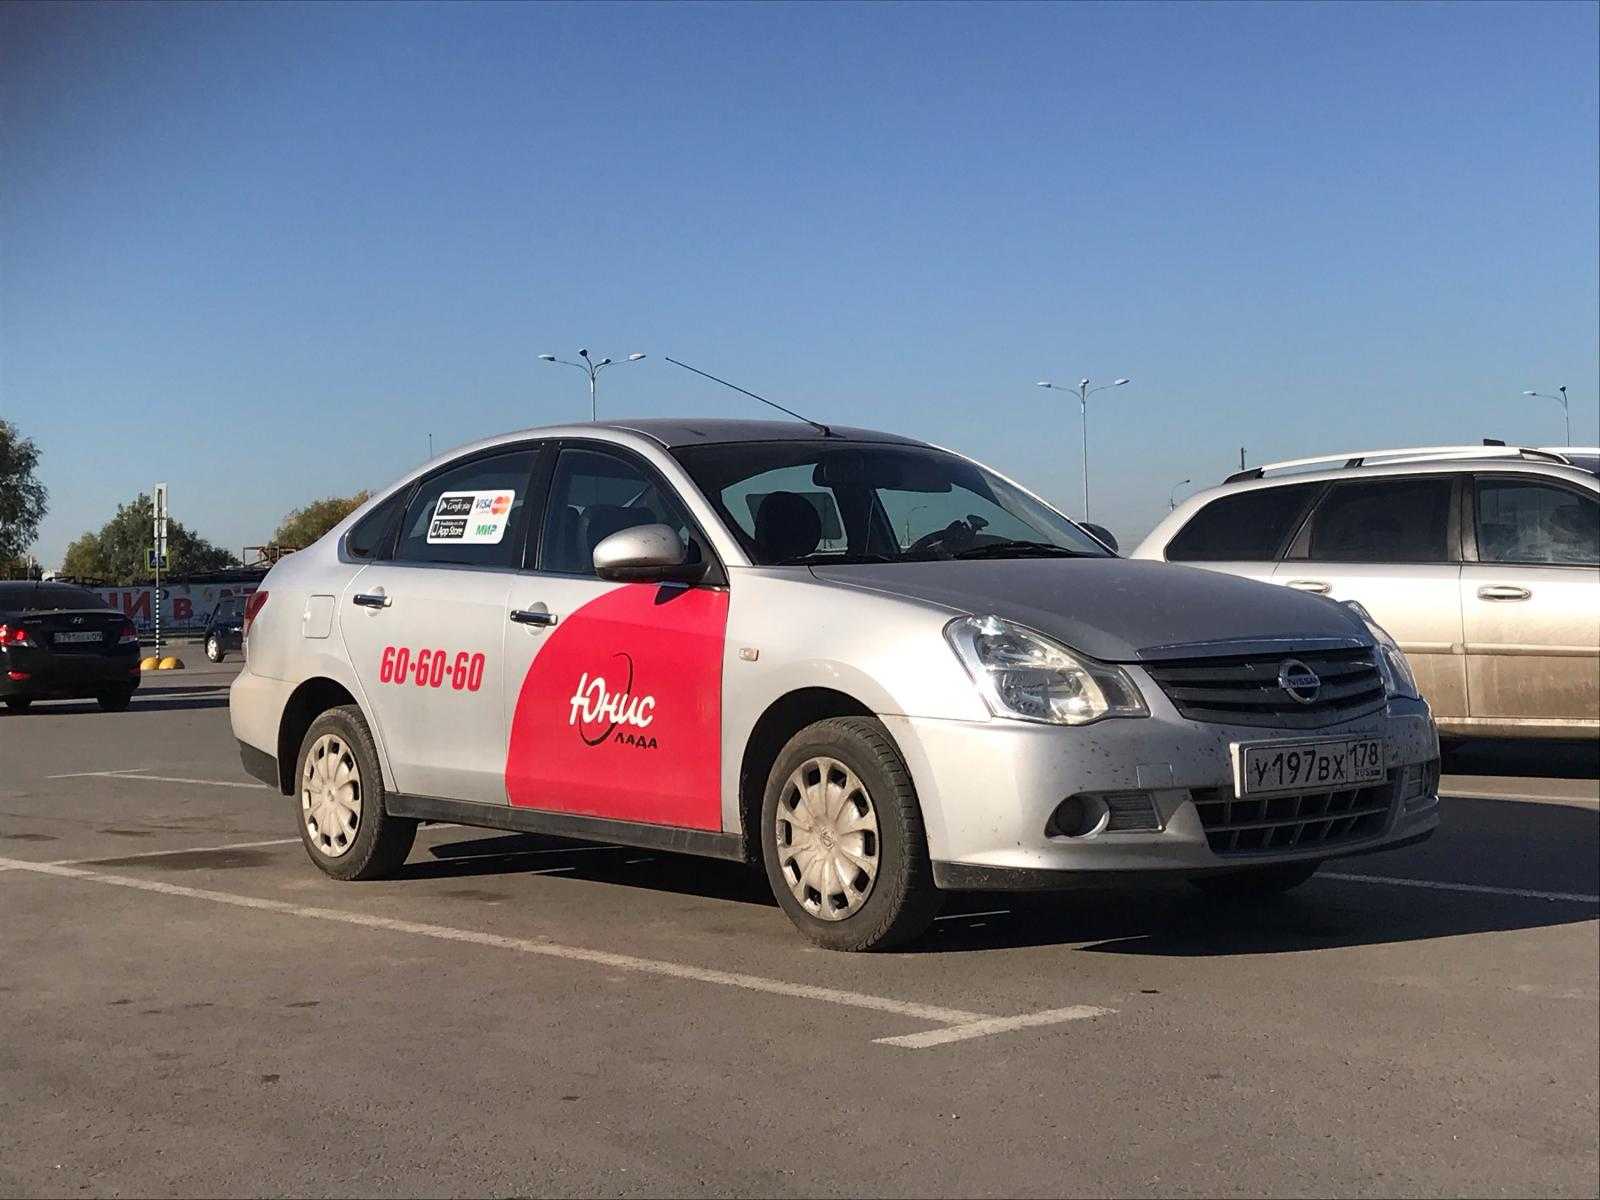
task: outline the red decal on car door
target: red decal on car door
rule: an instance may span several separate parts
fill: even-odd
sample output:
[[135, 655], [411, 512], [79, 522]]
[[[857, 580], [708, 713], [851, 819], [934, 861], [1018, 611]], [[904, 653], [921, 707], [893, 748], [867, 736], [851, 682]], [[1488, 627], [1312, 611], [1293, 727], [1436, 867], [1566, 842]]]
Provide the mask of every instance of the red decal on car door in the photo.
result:
[[622, 584], [565, 617], [550, 633], [524, 678], [512, 719], [505, 775], [511, 805], [706, 830], [721, 828], [720, 771], [722, 654], [728, 607], [727, 592], [702, 588], [678, 589], [646, 584]]

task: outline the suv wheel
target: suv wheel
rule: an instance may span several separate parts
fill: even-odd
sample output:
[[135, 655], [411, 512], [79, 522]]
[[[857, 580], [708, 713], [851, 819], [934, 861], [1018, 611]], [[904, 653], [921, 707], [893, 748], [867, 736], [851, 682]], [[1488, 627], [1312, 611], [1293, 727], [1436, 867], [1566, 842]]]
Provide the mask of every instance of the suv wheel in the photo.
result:
[[208, 636], [205, 647], [207, 658], [214, 663], [221, 663], [226, 658], [226, 653], [217, 634], [213, 633]]
[[1322, 864], [1322, 859], [1312, 861], [1270, 865], [1216, 875], [1195, 877], [1188, 881], [1207, 894], [1220, 898], [1238, 898], [1259, 897], [1283, 893], [1309, 881]]
[[768, 881], [779, 904], [802, 933], [823, 948], [850, 951], [886, 949], [908, 942], [925, 931], [938, 911], [941, 899], [933, 884], [924, 828], [912, 781], [886, 729], [874, 718], [848, 717], [819, 721], [796, 734], [779, 755], [768, 778], [761, 818], [762, 853]]
[[20, 714], [28, 711], [33, 702], [32, 697], [22, 697], [15, 696], [5, 698], [5, 705], [9, 710]]
[[296, 772], [301, 837], [313, 862], [328, 875], [346, 881], [379, 879], [393, 874], [405, 861], [415, 838], [416, 821], [389, 815], [384, 808], [384, 789], [373, 740], [358, 707], [351, 705], [330, 709], [313, 721], [302, 740]]

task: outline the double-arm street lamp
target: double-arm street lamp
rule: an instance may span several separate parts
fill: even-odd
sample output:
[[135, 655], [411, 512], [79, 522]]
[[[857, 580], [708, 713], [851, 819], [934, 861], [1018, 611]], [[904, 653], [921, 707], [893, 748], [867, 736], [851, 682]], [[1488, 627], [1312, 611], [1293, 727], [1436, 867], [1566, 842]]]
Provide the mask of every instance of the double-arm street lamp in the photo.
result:
[[1111, 383], [1090, 388], [1090, 380], [1085, 378], [1074, 388], [1063, 387], [1047, 380], [1038, 381], [1037, 387], [1074, 392], [1079, 395], [1082, 418], [1083, 435], [1082, 448], [1083, 472], [1083, 521], [1089, 520], [1089, 485], [1087, 431], [1087, 396], [1099, 391], [1122, 386], [1130, 382], [1129, 378], [1119, 378]]
[[[588, 376], [591, 401], [591, 420], [597, 420], [597, 376], [602, 369], [614, 364], [614, 360], [607, 358], [597, 362], [593, 361], [586, 348], [578, 351], [581, 363], [562, 360], [550, 354], [543, 354], [538, 357], [546, 362], [572, 366], [584, 372]], [[642, 353], [633, 353], [624, 362], [635, 362], [643, 359], [647, 356]]]
[[1557, 389], [1560, 395], [1542, 393], [1535, 391], [1524, 391], [1523, 396], [1545, 398], [1555, 400], [1562, 405], [1565, 420], [1566, 436], [1566, 445], [1572, 445], [1570, 426], [1570, 414], [1565, 385]]

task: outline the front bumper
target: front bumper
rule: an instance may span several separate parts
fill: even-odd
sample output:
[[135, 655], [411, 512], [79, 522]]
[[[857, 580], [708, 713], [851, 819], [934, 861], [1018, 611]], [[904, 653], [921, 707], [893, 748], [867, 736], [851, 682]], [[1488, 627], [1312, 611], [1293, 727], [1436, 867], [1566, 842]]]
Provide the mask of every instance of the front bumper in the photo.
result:
[[[1181, 876], [1371, 852], [1426, 837], [1439, 823], [1436, 777], [1439, 739], [1426, 703], [1394, 699], [1385, 710], [1351, 722], [1292, 734], [1272, 729], [1198, 724], [1169, 713], [1071, 728], [1001, 720], [974, 722], [883, 716], [908, 761], [920, 798], [937, 883], [946, 888], [1050, 888], [1154, 873]], [[1232, 743], [1381, 736], [1387, 744], [1389, 772], [1399, 781], [1407, 767], [1422, 768], [1433, 785], [1410, 797], [1393, 787], [1387, 815], [1364, 826], [1360, 836], [1297, 848], [1220, 853], [1213, 849], [1195, 799], [1217, 788], [1233, 788]], [[1051, 813], [1067, 796], [1123, 792], [1147, 793], [1155, 807], [1158, 829], [1103, 832], [1075, 838], [1046, 833]]]

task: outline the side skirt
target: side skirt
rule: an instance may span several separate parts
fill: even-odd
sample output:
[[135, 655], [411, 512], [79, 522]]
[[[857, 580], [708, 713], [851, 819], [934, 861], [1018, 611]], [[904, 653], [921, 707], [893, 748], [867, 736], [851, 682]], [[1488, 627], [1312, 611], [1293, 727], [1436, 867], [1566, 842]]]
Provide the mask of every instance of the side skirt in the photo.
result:
[[743, 838], [737, 834], [664, 826], [657, 826], [565, 813], [389, 792], [385, 800], [385, 810], [395, 816], [594, 841], [743, 862], [747, 861]]

